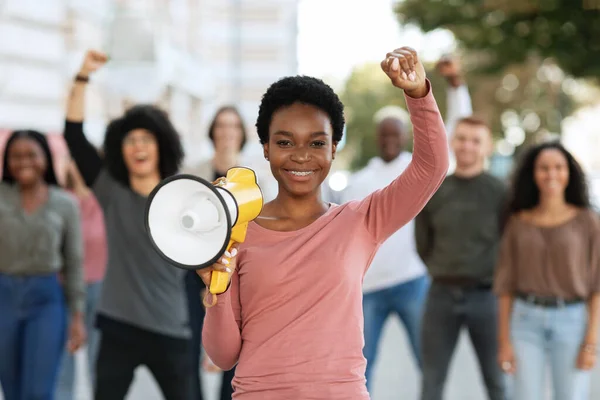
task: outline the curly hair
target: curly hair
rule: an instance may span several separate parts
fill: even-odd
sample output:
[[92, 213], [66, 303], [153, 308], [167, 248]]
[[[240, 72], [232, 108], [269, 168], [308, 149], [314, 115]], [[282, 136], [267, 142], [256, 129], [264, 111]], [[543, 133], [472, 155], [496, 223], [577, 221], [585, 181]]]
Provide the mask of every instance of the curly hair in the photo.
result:
[[227, 112], [231, 112], [235, 114], [238, 118], [241, 125], [242, 139], [239, 151], [243, 150], [247, 140], [247, 134], [243, 119], [239, 111], [236, 107], [230, 105], [226, 105], [218, 109], [213, 118], [210, 124], [209, 129], [208, 136], [214, 146], [214, 132], [216, 123], [218, 118], [222, 113]]
[[590, 201], [588, 193], [587, 183], [585, 175], [581, 167], [569, 151], [568, 151], [558, 142], [553, 141], [544, 143], [531, 147], [524, 155], [514, 173], [510, 195], [507, 205], [507, 217], [522, 210], [527, 210], [533, 208], [539, 204], [540, 192], [534, 178], [535, 163], [541, 152], [550, 149], [561, 151], [567, 161], [569, 172], [569, 179], [568, 184], [565, 190], [565, 198], [566, 202], [579, 207], [590, 207]]
[[159, 170], [162, 179], [173, 175], [178, 172], [184, 157], [184, 152], [179, 135], [170, 121], [166, 112], [153, 105], [137, 105], [127, 110], [123, 116], [110, 122], [107, 128], [103, 148], [106, 166], [109, 172], [115, 179], [128, 186], [129, 182], [129, 174], [123, 158], [122, 149], [123, 140], [129, 132], [135, 129], [145, 129], [155, 136], [158, 144], [159, 160]]
[[333, 132], [333, 141], [336, 145], [342, 138], [345, 121], [344, 118], [344, 107], [339, 98], [332, 88], [319, 79], [306, 76], [294, 76], [292, 77], [284, 77], [271, 85], [263, 96], [259, 109], [256, 125], [261, 144], [268, 144], [269, 136], [269, 129], [272, 118], [275, 112], [284, 107], [289, 106], [297, 102], [314, 106], [322, 110], [329, 116]]
[[8, 154], [13, 142], [19, 139], [28, 139], [36, 142], [41, 148], [45, 156], [47, 167], [43, 177], [44, 181], [50, 185], [58, 185], [56, 175], [54, 170], [53, 157], [47, 140], [44, 134], [34, 130], [17, 130], [11, 134], [6, 143], [4, 151], [3, 160], [2, 181], [12, 184], [16, 181], [10, 172], [8, 166]]

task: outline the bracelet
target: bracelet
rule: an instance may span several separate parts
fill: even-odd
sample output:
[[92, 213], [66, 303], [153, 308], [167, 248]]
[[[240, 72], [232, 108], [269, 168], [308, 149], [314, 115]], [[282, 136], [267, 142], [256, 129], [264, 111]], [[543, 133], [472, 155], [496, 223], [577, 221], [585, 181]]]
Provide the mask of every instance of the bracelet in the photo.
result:
[[89, 78], [88, 76], [78, 75], [80, 74], [76, 75], [75, 80], [76, 82], [80, 82], [87, 83], [89, 82]]
[[585, 353], [596, 354], [597, 352], [597, 346], [594, 344], [583, 344], [581, 347], [582, 351], [587, 352]]

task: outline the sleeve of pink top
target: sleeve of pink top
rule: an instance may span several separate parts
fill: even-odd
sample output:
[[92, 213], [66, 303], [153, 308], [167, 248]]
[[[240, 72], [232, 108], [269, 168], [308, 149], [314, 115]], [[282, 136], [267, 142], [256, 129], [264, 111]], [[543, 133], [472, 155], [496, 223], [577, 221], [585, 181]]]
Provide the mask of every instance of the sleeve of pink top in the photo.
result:
[[425, 97], [417, 99], [405, 95], [407, 106], [413, 127], [414, 145], [412, 161], [402, 174], [386, 187], [373, 193], [360, 202], [358, 206], [359, 211], [364, 213], [366, 227], [377, 243], [382, 243], [389, 237], [416, 216], [423, 208], [439, 187], [446, 176], [449, 164], [447, 138], [444, 124], [437, 105], [431, 90], [431, 83], [427, 81], [429, 91]]
[[231, 279], [231, 283], [229, 289], [225, 292], [217, 296], [217, 304], [212, 307], [206, 309], [206, 313], [202, 335], [202, 344], [208, 356], [215, 365], [224, 370], [229, 370], [233, 368], [237, 362], [239, 357], [242, 342], [241, 337], [241, 308], [239, 298], [239, 278], [237, 272], [234, 272]]

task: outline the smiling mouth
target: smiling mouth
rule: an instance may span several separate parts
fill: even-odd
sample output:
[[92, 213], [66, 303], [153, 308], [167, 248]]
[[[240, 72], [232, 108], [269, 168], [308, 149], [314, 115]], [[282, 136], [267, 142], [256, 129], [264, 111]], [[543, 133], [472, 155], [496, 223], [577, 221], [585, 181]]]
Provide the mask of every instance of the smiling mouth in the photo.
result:
[[134, 158], [135, 161], [138, 162], [142, 162], [147, 160], [148, 158], [146, 154], [136, 154]]
[[285, 171], [295, 176], [302, 177], [308, 176], [313, 174], [315, 172], [314, 170], [306, 171], [288, 170], [286, 169]]

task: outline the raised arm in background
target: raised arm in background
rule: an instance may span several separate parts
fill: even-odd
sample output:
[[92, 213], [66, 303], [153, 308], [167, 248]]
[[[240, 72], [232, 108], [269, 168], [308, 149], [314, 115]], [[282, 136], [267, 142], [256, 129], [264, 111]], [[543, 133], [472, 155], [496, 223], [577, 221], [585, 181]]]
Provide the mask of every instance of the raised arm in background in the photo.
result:
[[445, 125], [449, 138], [453, 133], [454, 129], [458, 120], [473, 114], [472, 104], [470, 95], [462, 73], [460, 65], [457, 59], [449, 56], [444, 56], [438, 62], [436, 66], [438, 73], [444, 77], [448, 83], [447, 96], [447, 109], [445, 119]]
[[67, 111], [64, 136], [72, 157], [78, 168], [88, 187], [92, 187], [102, 168], [103, 162], [95, 147], [86, 139], [83, 129], [83, 124], [85, 116], [85, 101], [86, 89], [90, 74], [100, 68], [107, 60], [106, 55], [96, 51], [91, 50], [86, 53], [84, 60], [72, 86], [67, 105]]

